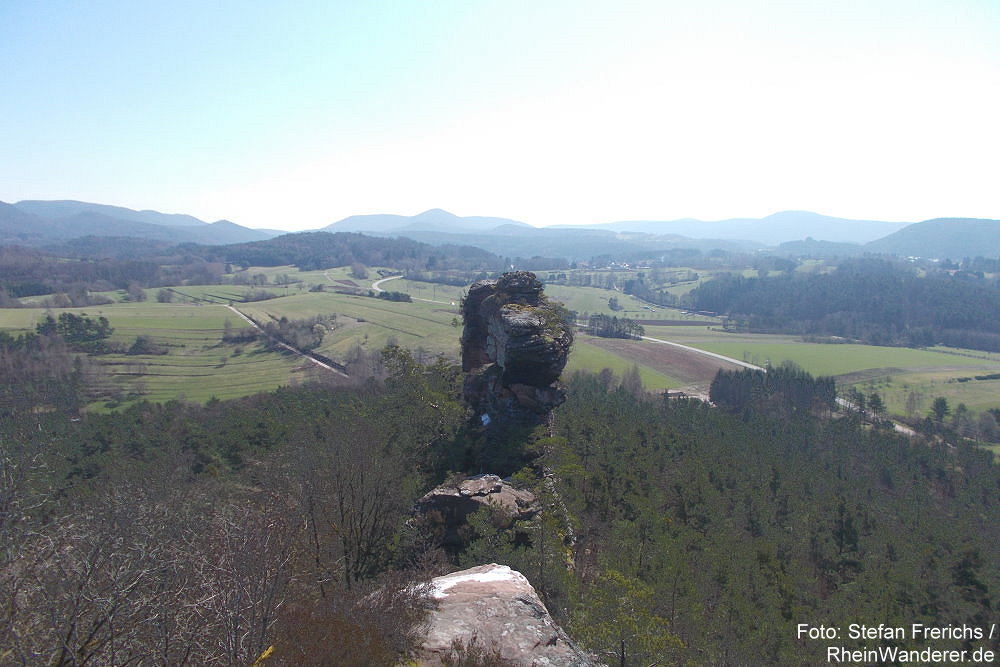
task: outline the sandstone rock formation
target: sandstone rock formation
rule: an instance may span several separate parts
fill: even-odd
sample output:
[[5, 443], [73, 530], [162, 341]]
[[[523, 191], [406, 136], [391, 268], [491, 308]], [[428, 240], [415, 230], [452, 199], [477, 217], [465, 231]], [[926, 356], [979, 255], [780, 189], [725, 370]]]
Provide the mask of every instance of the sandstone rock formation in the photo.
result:
[[596, 661], [577, 647], [554, 622], [533, 588], [524, 576], [504, 565], [490, 564], [472, 568], [433, 579], [431, 583], [431, 593], [436, 603], [428, 617], [428, 631], [418, 653], [419, 665], [434, 666], [443, 664], [442, 658], [450, 655], [456, 642], [464, 646], [473, 641], [487, 650], [497, 653], [504, 659], [518, 665], [596, 667]]
[[497, 420], [512, 422], [541, 423], [551, 410], [563, 402], [565, 394], [554, 384], [565, 366], [573, 335], [564, 320], [564, 309], [548, 301], [542, 293], [542, 284], [532, 272], [518, 271], [505, 274], [498, 279], [478, 281], [471, 286], [463, 305], [462, 364], [467, 376], [465, 387], [466, 400], [486, 425]]
[[517, 489], [497, 475], [485, 474], [468, 478], [457, 484], [442, 484], [421, 497], [415, 505], [414, 512], [419, 516], [424, 527], [432, 532], [440, 532], [438, 536], [444, 546], [453, 547], [461, 546], [460, 529], [465, 525], [468, 516], [484, 506], [497, 509], [512, 522], [530, 519], [540, 511], [535, 502], [535, 495], [528, 491]]

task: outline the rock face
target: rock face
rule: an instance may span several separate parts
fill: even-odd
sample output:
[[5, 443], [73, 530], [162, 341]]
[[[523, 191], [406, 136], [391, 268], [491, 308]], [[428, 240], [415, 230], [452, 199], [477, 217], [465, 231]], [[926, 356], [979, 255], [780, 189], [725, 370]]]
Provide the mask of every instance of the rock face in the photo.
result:
[[[485, 474], [468, 478], [458, 484], [444, 484], [433, 489], [418, 500], [413, 511], [423, 519], [424, 525], [428, 530], [439, 530], [442, 544], [446, 546], [461, 546], [462, 541], [459, 533], [468, 516], [484, 506], [496, 508], [509, 517], [510, 522], [530, 519], [540, 511], [535, 502], [535, 496], [529, 491], [517, 489], [497, 475]], [[432, 522], [436, 522], [436, 526], [432, 527]]]
[[498, 420], [525, 423], [539, 423], [566, 398], [555, 383], [565, 366], [573, 336], [564, 321], [562, 308], [548, 302], [542, 293], [542, 284], [532, 272], [519, 271], [505, 274], [498, 279], [478, 281], [471, 286], [463, 306], [462, 364], [467, 376], [465, 387], [466, 400], [486, 424]]
[[573, 643], [562, 629], [555, 624], [531, 585], [524, 576], [504, 565], [488, 564], [432, 579], [430, 592], [437, 603], [428, 616], [429, 625], [426, 637], [418, 653], [419, 664], [429, 666], [442, 665], [442, 658], [451, 654], [455, 640], [466, 646], [473, 640], [480, 646], [517, 665], [596, 667], [597, 663]]

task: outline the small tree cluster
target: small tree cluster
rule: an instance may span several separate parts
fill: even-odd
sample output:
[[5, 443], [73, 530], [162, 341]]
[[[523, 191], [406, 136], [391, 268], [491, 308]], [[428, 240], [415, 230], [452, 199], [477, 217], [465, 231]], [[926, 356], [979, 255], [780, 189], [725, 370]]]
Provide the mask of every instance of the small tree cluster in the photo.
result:
[[328, 329], [333, 328], [336, 322], [336, 314], [329, 316], [318, 315], [311, 318], [291, 320], [284, 316], [278, 320], [265, 323], [262, 328], [267, 335], [274, 339], [303, 351], [313, 350], [321, 344]]
[[103, 350], [102, 341], [108, 338], [114, 330], [105, 316], [94, 318], [67, 312], [62, 312], [57, 319], [48, 313], [43, 320], [36, 325], [36, 332], [42, 335], [50, 335], [57, 334], [61, 336], [75, 349], [94, 352]]
[[815, 377], [791, 363], [786, 363], [779, 366], [770, 368], [766, 371], [746, 368], [732, 371], [719, 370], [710, 387], [710, 398], [713, 403], [731, 412], [760, 409], [766, 412], [805, 412], [819, 408], [831, 408], [835, 405], [836, 395], [835, 383], [832, 377]]
[[616, 338], [637, 339], [643, 336], [645, 332], [643, 326], [634, 320], [627, 318], [620, 318], [616, 316], [610, 316], [603, 314], [590, 315], [589, 322], [590, 331], [595, 335], [603, 337]]
[[376, 293], [374, 292], [370, 293], [380, 299], [397, 302], [412, 302], [412, 297], [407, 293], [396, 291], [383, 291], [385, 290]]

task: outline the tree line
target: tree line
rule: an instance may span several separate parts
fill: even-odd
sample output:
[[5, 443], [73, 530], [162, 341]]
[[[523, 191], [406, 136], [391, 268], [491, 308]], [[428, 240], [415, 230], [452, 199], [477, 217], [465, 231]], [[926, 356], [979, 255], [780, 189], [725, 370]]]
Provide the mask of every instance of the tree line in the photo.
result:
[[834, 379], [828, 376], [816, 378], [790, 362], [774, 367], [769, 366], [766, 370], [745, 368], [731, 371], [719, 370], [710, 386], [710, 401], [730, 412], [746, 414], [752, 411], [780, 412], [787, 415], [817, 411], [829, 412], [836, 407], [836, 388]]
[[[350, 388], [311, 383], [233, 401], [140, 403], [113, 414], [87, 414], [75, 422], [52, 410], [25, 410], [0, 421], [4, 449], [0, 528], [4, 537], [0, 584], [12, 602], [1, 610], [0, 642], [12, 662], [40, 663], [159, 661], [169, 664], [251, 663], [273, 645], [273, 664], [302, 664], [325, 657], [343, 664], [387, 664], [401, 660], [416, 637], [423, 601], [412, 583], [456, 567], [493, 561], [509, 564], [527, 575], [553, 615], [587, 648], [613, 664], [804, 664], [822, 661], [821, 645], [796, 639], [795, 624], [818, 617], [833, 623], [983, 625], [996, 609], [1000, 547], [1000, 471], [988, 453], [961, 443], [902, 438], [813, 408], [829, 399], [829, 383], [781, 366], [765, 375], [732, 373], [716, 386], [717, 397], [749, 387], [749, 410], [717, 409], [695, 400], [658, 397], [610, 372], [573, 374], [566, 382], [567, 399], [547, 428], [485, 428], [461, 404], [462, 371], [447, 361], [418, 364], [406, 350], [387, 348], [365, 378]], [[451, 475], [486, 470], [503, 474], [534, 492], [543, 511], [531, 520], [512, 523], [487, 508], [470, 518], [458, 547], [446, 547], [433, 516], [416, 521], [409, 511], [418, 496]], [[793, 395], [807, 390], [814, 399], [800, 403]], [[935, 649], [962, 643], [934, 642]]]
[[113, 258], [102, 256], [94, 258], [52, 253], [15, 246], [0, 246], [0, 307], [17, 307], [21, 305], [18, 300], [25, 297], [52, 295], [61, 297], [59, 301], [50, 304], [55, 307], [96, 305], [90, 292], [100, 291], [129, 290], [134, 294], [137, 288], [185, 284], [218, 284], [224, 272], [224, 264], [182, 252], [163, 252], [139, 259]]
[[954, 275], [946, 271], [932, 271], [921, 277], [915, 269], [879, 259], [864, 258], [843, 261], [833, 273], [750, 278], [734, 274], [723, 274], [691, 291], [685, 304], [694, 309], [714, 312], [727, 316], [734, 324], [755, 332], [778, 332], [841, 337], [878, 345], [928, 346], [938, 344], [956, 345], [992, 351], [1000, 351], [1000, 287], [985, 279]]
[[280, 236], [270, 240], [213, 247], [184, 245], [192, 252], [207, 258], [214, 258], [244, 266], [274, 266], [293, 265], [302, 270], [314, 270], [337, 266], [348, 266], [357, 262], [369, 266], [390, 266], [403, 271], [415, 270], [422, 271], [443, 267], [458, 270], [499, 270], [502, 266], [501, 259], [489, 252], [469, 246], [444, 245], [434, 246], [404, 238], [383, 238], [354, 233], [305, 232]]
[[588, 319], [589, 332], [596, 336], [614, 338], [639, 339], [644, 335], [645, 331], [643, 326], [634, 320], [625, 317], [609, 316], [605, 314], [591, 314]]

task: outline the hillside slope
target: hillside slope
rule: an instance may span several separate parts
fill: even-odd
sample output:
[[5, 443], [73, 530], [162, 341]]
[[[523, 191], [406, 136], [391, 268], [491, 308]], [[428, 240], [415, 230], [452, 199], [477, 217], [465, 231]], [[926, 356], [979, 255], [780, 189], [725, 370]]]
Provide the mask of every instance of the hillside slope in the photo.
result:
[[913, 224], [883, 238], [868, 243], [864, 248], [869, 251], [907, 256], [960, 260], [965, 257], [1000, 257], [1000, 220], [961, 218], [940, 218]]

